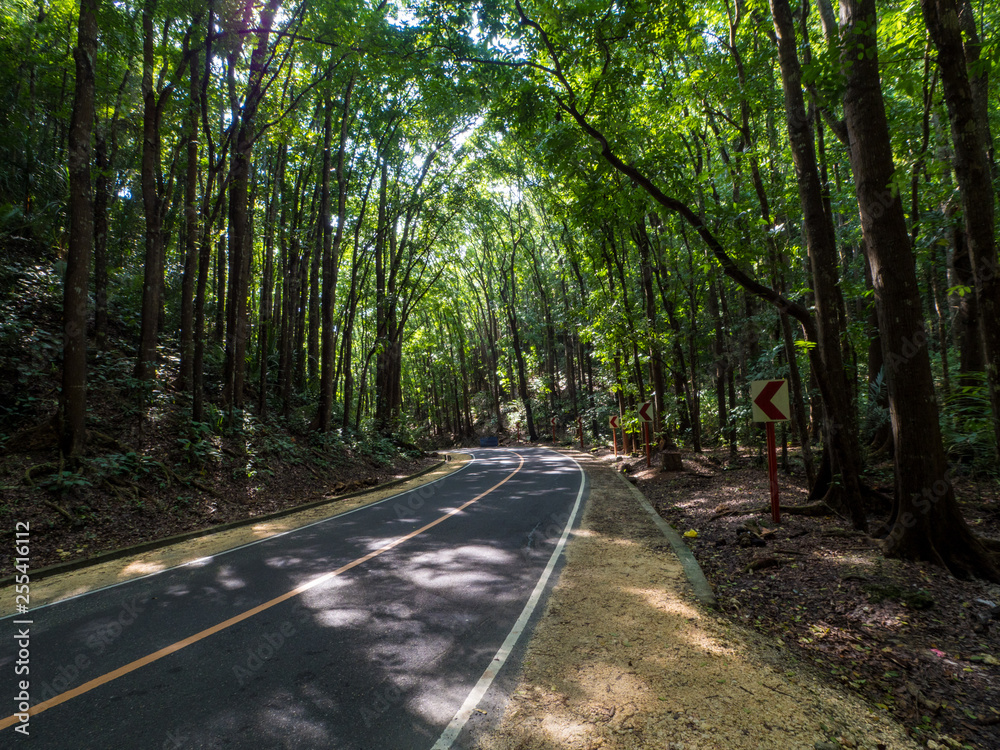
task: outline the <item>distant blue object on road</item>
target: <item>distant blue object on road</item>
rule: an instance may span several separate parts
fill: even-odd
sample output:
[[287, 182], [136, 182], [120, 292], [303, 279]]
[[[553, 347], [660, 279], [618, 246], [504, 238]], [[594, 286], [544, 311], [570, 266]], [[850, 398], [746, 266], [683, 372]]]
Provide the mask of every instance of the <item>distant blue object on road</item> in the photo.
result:
[[480, 438], [480, 447], [498, 447], [499, 444], [497, 436], [487, 436]]

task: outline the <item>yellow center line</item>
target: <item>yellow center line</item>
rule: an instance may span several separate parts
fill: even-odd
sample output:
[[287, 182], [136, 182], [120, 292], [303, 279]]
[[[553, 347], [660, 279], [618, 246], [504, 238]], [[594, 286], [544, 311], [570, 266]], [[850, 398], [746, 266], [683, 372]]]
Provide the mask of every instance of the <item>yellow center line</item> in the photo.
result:
[[[27, 714], [34, 716], [165, 657], [199, 641], [243, 621], [326, 582], [386, 552], [434, 527], [478, 501], [504, 484], [520, 471], [524, 463], [524, 457], [519, 455], [519, 466], [499, 482], [480, 494], [420, 528], [396, 539], [380, 548], [305, 583], [277, 597], [143, 657], [31, 707]], [[0, 721], [0, 731], [20, 722], [19, 714], [14, 714]]]

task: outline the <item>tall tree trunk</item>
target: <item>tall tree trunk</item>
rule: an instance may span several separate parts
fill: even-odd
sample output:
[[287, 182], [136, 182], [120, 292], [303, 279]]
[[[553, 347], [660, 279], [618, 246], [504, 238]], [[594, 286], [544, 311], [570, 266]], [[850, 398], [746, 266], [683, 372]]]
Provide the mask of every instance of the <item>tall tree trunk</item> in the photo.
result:
[[106, 137], [102, 127], [98, 127], [95, 139], [95, 165], [96, 169], [94, 209], [94, 251], [95, 343], [98, 350], [104, 351], [107, 347], [107, 294], [108, 272], [107, 268], [108, 210], [110, 199], [110, 162]]
[[59, 416], [60, 450], [65, 455], [74, 456], [82, 452], [86, 443], [86, 384], [87, 310], [90, 254], [94, 237], [91, 174], [91, 139], [95, 109], [95, 83], [94, 62], [97, 51], [97, 14], [100, 0], [81, 0], [78, 28], [77, 46], [74, 51], [76, 83], [69, 137], [69, 244], [63, 294], [63, 372]]
[[[320, 196], [318, 216], [317, 241], [314, 252], [313, 271], [310, 296], [309, 377], [311, 382], [319, 370], [320, 375], [319, 402], [314, 427], [325, 433], [330, 427], [333, 398], [333, 343], [334, 339], [333, 320], [333, 309], [336, 290], [330, 284], [333, 274], [332, 242], [333, 234], [331, 211], [331, 191], [333, 102], [328, 91], [324, 94], [323, 141], [321, 175], [319, 183]], [[322, 281], [322, 292], [321, 311], [315, 310], [313, 300], [320, 287]], [[313, 313], [319, 311], [319, 317], [314, 320]], [[317, 344], [321, 350], [317, 352]]]
[[198, 179], [198, 144], [200, 89], [199, 82], [199, 57], [194, 53], [190, 57], [190, 78], [187, 120], [187, 134], [184, 211], [185, 217], [184, 258], [181, 305], [180, 389], [191, 390], [194, 382], [194, 302], [196, 278], [199, 255], [198, 234], [199, 234], [197, 197]]
[[326, 209], [323, 213], [324, 229], [323, 327], [322, 336], [320, 395], [317, 421], [319, 430], [324, 432], [331, 429], [332, 411], [335, 387], [334, 369], [335, 349], [334, 310], [336, 303], [336, 291], [345, 223], [347, 218], [347, 176], [345, 172], [345, 159], [351, 114], [351, 101], [355, 80], [353, 76], [344, 89], [335, 173], [338, 196], [336, 229], [331, 239], [331, 229], [329, 225], [330, 201], [329, 194], [330, 132], [332, 103], [328, 101], [326, 114], [323, 186]]
[[[110, 120], [103, 128], [98, 122], [95, 140], [95, 164], [97, 171], [95, 182], [94, 225], [95, 344], [99, 350], [107, 350], [107, 289], [108, 283], [107, 250], [109, 231], [109, 208], [113, 198], [111, 194], [112, 176], [118, 153], [118, 124], [124, 92], [130, 77], [130, 71], [126, 70], [118, 90], [113, 113]], [[108, 141], [110, 137], [110, 150]]]
[[860, 211], [864, 241], [871, 265], [881, 335], [884, 342], [889, 400], [895, 450], [895, 504], [892, 528], [884, 544], [888, 556], [930, 561], [961, 575], [975, 574], [1000, 582], [1000, 570], [965, 522], [958, 507], [946, 465], [915, 267], [899, 194], [891, 186], [895, 169], [880, 82], [876, 39], [877, 21], [875, 0], [841, 0], [841, 14], [845, 42], [842, 60], [845, 72], [844, 110], [850, 145], [849, 154]]
[[287, 145], [279, 144], [276, 156], [277, 165], [274, 171], [265, 229], [265, 253], [262, 285], [260, 298], [259, 375], [258, 413], [263, 417], [267, 411], [268, 378], [269, 372], [269, 358], [272, 341], [273, 324], [274, 252], [276, 225], [281, 200], [285, 166], [287, 159]]
[[[658, 338], [658, 327], [656, 311], [656, 299], [653, 286], [653, 268], [651, 240], [645, 226], [645, 217], [636, 224], [633, 234], [636, 246], [638, 248], [644, 301], [644, 308], [648, 331], [651, 382], [653, 387], [654, 405], [654, 415], [653, 434], [658, 435], [666, 430], [665, 417], [665, 390], [661, 349]], [[700, 435], [696, 449], [700, 451]]]
[[857, 426], [851, 403], [851, 392], [841, 348], [842, 329], [840, 315], [843, 304], [839, 288], [839, 268], [834, 229], [823, 199], [823, 189], [818, 169], [812, 130], [804, 103], [793, 19], [788, 0], [771, 0], [783, 86], [791, 151], [796, 173], [815, 296], [819, 355], [828, 385], [823, 394], [827, 420], [824, 431], [835, 464], [834, 471], [841, 475], [842, 487], [834, 490], [832, 496], [849, 510], [855, 529], [867, 529], [867, 520], [861, 492]]
[[[326, 216], [329, 216], [329, 150], [325, 147], [322, 171], [325, 175], [321, 177], [318, 187], [320, 209], [316, 216], [318, 228], [316, 235], [317, 242], [311, 253], [311, 260], [309, 268], [308, 297], [308, 330], [306, 343], [307, 349], [306, 355], [307, 367], [306, 381], [310, 384], [316, 383], [319, 375], [320, 345], [320, 332], [322, 324], [321, 299], [321, 282], [323, 274], [323, 248], [322, 243], [329, 220], [324, 221], [324, 197], [326, 201]], [[324, 196], [324, 185], [327, 192]]]
[[[219, 238], [216, 246], [214, 283], [215, 291], [215, 311], [213, 333], [213, 341], [218, 345], [223, 345], [225, 333], [227, 296], [227, 274], [226, 241], [224, 233], [225, 225], [224, 212], [219, 211]], [[228, 189], [224, 189], [223, 195], [228, 197]]]
[[506, 307], [512, 340], [512, 346], [515, 358], [517, 374], [518, 393], [525, 411], [529, 441], [537, 442], [538, 436], [534, 419], [526, 372], [526, 368], [519, 331], [517, 313], [515, 308], [516, 298], [512, 296], [511, 303]]
[[938, 51], [938, 65], [949, 116], [954, 147], [954, 167], [961, 194], [966, 242], [975, 281], [975, 292], [982, 323], [980, 327], [993, 419], [995, 451], [1000, 458], [1000, 270], [995, 234], [994, 204], [996, 196], [992, 183], [991, 166], [986, 142], [988, 123], [981, 115], [982, 109], [974, 96], [967, 67], [957, 0], [921, 0], [925, 23]]
[[141, 309], [140, 340], [135, 375], [140, 380], [150, 380], [155, 376], [159, 322], [163, 281], [163, 265], [162, 209], [164, 201], [161, 168], [161, 139], [160, 126], [163, 98], [158, 99], [153, 80], [153, 69], [155, 58], [153, 19], [156, 9], [156, 0], [146, 0], [142, 13], [143, 39], [143, 70], [142, 87], [143, 109], [143, 136], [141, 166], [141, 187], [145, 218], [145, 251], [143, 291]]
[[269, 0], [261, 11], [257, 34], [257, 43], [251, 54], [250, 71], [244, 103], [239, 115], [239, 122], [233, 154], [229, 187], [229, 259], [230, 263], [229, 296], [227, 307], [225, 357], [223, 380], [223, 402], [232, 409], [241, 409], [244, 401], [243, 384], [245, 376], [250, 254], [250, 211], [249, 200], [250, 174], [256, 114], [265, 93], [264, 80], [269, 70], [268, 50], [270, 31], [281, 0]]

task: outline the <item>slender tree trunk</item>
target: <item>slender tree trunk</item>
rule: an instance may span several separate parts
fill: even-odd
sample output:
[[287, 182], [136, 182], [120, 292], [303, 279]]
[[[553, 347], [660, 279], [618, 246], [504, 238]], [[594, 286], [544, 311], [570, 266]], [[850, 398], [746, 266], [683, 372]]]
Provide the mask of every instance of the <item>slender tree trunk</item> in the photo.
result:
[[95, 343], [99, 350], [104, 351], [107, 347], [107, 292], [108, 274], [107, 265], [108, 211], [110, 196], [110, 162], [105, 133], [99, 127], [95, 140], [95, 165], [97, 173], [95, 182], [94, 219], [94, 251]]
[[[98, 123], [95, 141], [95, 164], [97, 171], [95, 182], [94, 225], [95, 344], [99, 350], [107, 350], [107, 290], [108, 282], [107, 249], [109, 233], [109, 207], [114, 199], [111, 193], [113, 170], [118, 151], [118, 124], [124, 92], [130, 77], [130, 71], [126, 71], [118, 90], [113, 113], [110, 121], [102, 128]], [[110, 137], [110, 150], [108, 141]]]
[[200, 90], [198, 73], [199, 67], [199, 56], [193, 53], [190, 58], [190, 79], [188, 109], [184, 212], [185, 216], [184, 259], [181, 302], [180, 390], [191, 390], [194, 382], [194, 301], [199, 249], [198, 238], [199, 232], [197, 199], [199, 150], [198, 146]]
[[[634, 237], [639, 256], [642, 284], [645, 306], [645, 313], [648, 330], [651, 381], [653, 389], [655, 419], [652, 432], [656, 435], [666, 431], [665, 416], [665, 389], [661, 349], [658, 339], [658, 325], [656, 311], [656, 300], [653, 287], [653, 269], [651, 240], [645, 226], [645, 217], [634, 227]], [[700, 440], [696, 440], [696, 450], [700, 451]]]
[[274, 259], [275, 233], [278, 229], [276, 225], [281, 200], [285, 166], [287, 159], [287, 145], [279, 144], [276, 156], [277, 165], [274, 173], [271, 194], [266, 218], [267, 225], [264, 229], [265, 241], [265, 253], [262, 286], [260, 302], [259, 371], [258, 412], [262, 418], [266, 415], [267, 407], [269, 364], [269, 357], [272, 344], [273, 319]]
[[239, 122], [232, 162], [229, 187], [229, 256], [230, 263], [229, 296], [227, 307], [225, 357], [223, 381], [223, 402], [232, 409], [242, 409], [244, 400], [243, 387], [246, 365], [245, 358], [247, 331], [250, 253], [250, 210], [249, 202], [250, 174], [256, 114], [264, 95], [264, 80], [268, 72], [268, 48], [271, 25], [282, 0], [269, 0], [261, 11], [256, 45], [251, 54], [249, 79], [242, 109], [239, 113]]
[[[226, 320], [227, 290], [227, 274], [226, 241], [224, 235], [221, 231], [216, 247], [215, 260], [215, 310], [213, 334], [213, 340], [218, 345], [223, 344], [224, 340]], [[219, 211], [220, 231], [224, 229], [224, 223], [223, 212]], [[223, 193], [228, 196], [228, 189]]]
[[281, 352], [281, 377], [280, 384], [283, 415], [288, 416], [291, 411], [294, 376], [294, 349], [299, 291], [300, 266], [301, 260], [298, 253], [297, 240], [293, 240], [290, 245], [290, 252], [285, 263], [284, 290], [284, 306], [282, 319]]
[[326, 215], [329, 216], [329, 177], [328, 149], [324, 149], [324, 165], [320, 169], [326, 176], [320, 178], [318, 189], [320, 196], [320, 209], [316, 217], [319, 228], [315, 236], [319, 241], [312, 251], [309, 269], [308, 296], [308, 330], [306, 343], [307, 349], [307, 370], [306, 381], [311, 384], [316, 382], [319, 375], [320, 345], [320, 332], [322, 324], [321, 299], [321, 282], [324, 268], [322, 240], [326, 233], [323, 228], [329, 223], [323, 221], [324, 201], [324, 184], [326, 188]]
[[337, 211], [337, 226], [332, 238], [329, 223], [329, 204], [330, 122], [332, 103], [328, 102], [324, 159], [325, 166], [323, 179], [326, 210], [323, 214], [324, 220], [324, 273], [320, 397], [318, 413], [318, 425], [320, 432], [331, 430], [332, 409], [335, 393], [334, 362], [335, 350], [334, 310], [336, 303], [336, 290], [345, 223], [347, 219], [347, 177], [345, 173], [345, 159], [351, 114], [351, 99], [355, 81], [352, 76], [344, 90], [339, 139], [336, 161], [336, 185], [338, 194]]
[[69, 137], [69, 244], [63, 295], [63, 372], [59, 416], [60, 450], [65, 455], [74, 456], [82, 453], [86, 444], [86, 382], [87, 310], [90, 254], [94, 236], [91, 177], [91, 139], [95, 109], [95, 81], [94, 62], [97, 51], [97, 15], [100, 0], [81, 0], [78, 28], [77, 46], [74, 51], [76, 74], [76, 83]]
[[140, 339], [135, 375], [140, 380], [150, 380], [155, 376], [157, 354], [158, 330], [163, 282], [162, 192], [160, 115], [162, 99], [158, 102], [153, 80], [153, 69], [155, 57], [153, 19], [156, 9], [156, 0], [146, 0], [142, 13], [143, 37], [143, 71], [142, 86], [143, 108], [143, 138], [141, 164], [141, 182], [145, 219], [145, 253], [143, 290], [141, 310]]
[[[335, 291], [330, 284], [333, 274], [332, 242], [333, 234], [331, 211], [331, 193], [333, 102], [328, 91], [324, 97], [323, 151], [321, 168], [317, 239], [314, 255], [310, 297], [309, 374], [311, 382], [320, 371], [319, 405], [314, 425], [316, 429], [326, 432], [330, 427], [333, 392], [333, 310]], [[322, 292], [321, 311], [316, 309], [313, 302], [320, 287], [322, 281]], [[313, 317], [317, 311], [319, 317]]]

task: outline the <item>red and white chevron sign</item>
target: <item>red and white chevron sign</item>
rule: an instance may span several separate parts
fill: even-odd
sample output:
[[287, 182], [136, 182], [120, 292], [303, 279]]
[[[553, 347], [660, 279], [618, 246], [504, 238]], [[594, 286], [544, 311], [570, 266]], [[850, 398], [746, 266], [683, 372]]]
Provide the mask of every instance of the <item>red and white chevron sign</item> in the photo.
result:
[[770, 380], [752, 381], [750, 392], [752, 404], [753, 420], [759, 422], [788, 421], [790, 417], [790, 409], [788, 384], [786, 379]]

